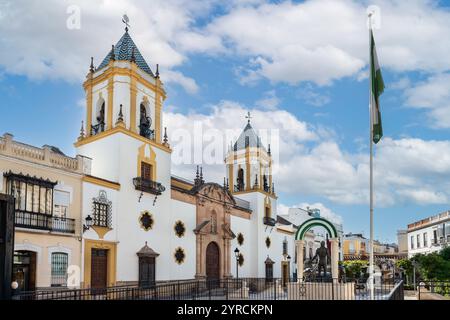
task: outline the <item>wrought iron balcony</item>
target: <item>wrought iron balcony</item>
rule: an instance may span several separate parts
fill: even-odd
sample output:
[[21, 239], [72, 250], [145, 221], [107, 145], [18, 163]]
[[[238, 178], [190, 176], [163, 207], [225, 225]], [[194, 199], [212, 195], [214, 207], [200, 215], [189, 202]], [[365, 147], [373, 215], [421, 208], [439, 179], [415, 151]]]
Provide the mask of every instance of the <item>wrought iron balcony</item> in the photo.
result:
[[268, 226], [275, 226], [276, 222], [277, 221], [273, 218], [271, 217], [267, 217], [267, 216], [263, 218], [263, 223]]
[[67, 233], [75, 233], [75, 219], [64, 218], [41, 213], [30, 212], [26, 211], [15, 211], [15, 226], [17, 227], [30, 229], [45, 230], [56, 232]]
[[165, 191], [165, 187], [160, 183], [149, 179], [145, 179], [141, 177], [135, 177], [137, 178], [133, 178], [133, 183], [135, 187], [136, 190], [153, 194], [158, 195]]

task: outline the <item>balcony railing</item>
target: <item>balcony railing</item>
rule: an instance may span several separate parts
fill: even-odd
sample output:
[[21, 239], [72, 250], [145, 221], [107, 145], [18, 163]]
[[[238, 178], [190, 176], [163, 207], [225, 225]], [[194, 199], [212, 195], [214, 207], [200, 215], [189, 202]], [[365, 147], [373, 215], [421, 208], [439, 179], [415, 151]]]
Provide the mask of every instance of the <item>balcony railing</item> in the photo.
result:
[[105, 124], [104, 122], [100, 122], [94, 125], [91, 125], [91, 135], [96, 135], [104, 131], [105, 131]]
[[264, 217], [263, 219], [263, 223], [268, 226], [275, 226], [276, 222], [276, 220], [274, 218], [270, 217]]
[[58, 217], [46, 214], [40, 213], [31, 212], [23, 211], [15, 211], [15, 226], [17, 227], [30, 229], [45, 230], [56, 232], [67, 233], [75, 233], [75, 219], [66, 218]]
[[160, 183], [149, 179], [145, 179], [141, 177], [135, 177], [137, 178], [133, 178], [133, 183], [135, 187], [136, 190], [153, 194], [158, 195], [163, 194], [161, 193], [165, 191], [165, 187]]

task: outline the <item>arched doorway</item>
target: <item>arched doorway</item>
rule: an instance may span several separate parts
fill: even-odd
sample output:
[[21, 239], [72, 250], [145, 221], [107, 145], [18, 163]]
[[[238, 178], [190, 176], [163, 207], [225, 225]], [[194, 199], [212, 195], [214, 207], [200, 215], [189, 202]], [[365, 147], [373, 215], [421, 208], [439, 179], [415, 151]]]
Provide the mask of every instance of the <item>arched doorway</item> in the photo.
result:
[[206, 277], [208, 282], [212, 284], [219, 281], [220, 277], [220, 256], [219, 249], [218, 245], [214, 242], [210, 242], [207, 247], [206, 250]]

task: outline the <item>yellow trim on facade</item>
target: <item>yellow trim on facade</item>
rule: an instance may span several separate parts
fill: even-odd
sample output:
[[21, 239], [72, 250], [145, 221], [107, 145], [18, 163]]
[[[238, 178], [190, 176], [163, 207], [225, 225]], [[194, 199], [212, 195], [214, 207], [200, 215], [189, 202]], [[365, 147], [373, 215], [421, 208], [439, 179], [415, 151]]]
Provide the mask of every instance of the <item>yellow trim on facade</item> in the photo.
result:
[[171, 179], [171, 185], [185, 190], [190, 190], [194, 186], [187, 183], [182, 182], [174, 179]]
[[269, 164], [269, 188], [272, 189], [272, 161], [270, 161]]
[[170, 148], [158, 143], [154, 141], [141, 136], [138, 134], [132, 132], [126, 128], [119, 126], [117, 126], [111, 129], [106, 130], [93, 136], [88, 137], [74, 143], [74, 147], [79, 147], [86, 144], [91, 143], [100, 139], [105, 138], [116, 133], [122, 133], [139, 140], [152, 146], [160, 149], [167, 152], [173, 152]]
[[[94, 86], [106, 80], [111, 76], [132, 76], [143, 85], [147, 88], [155, 92], [158, 90], [164, 101], [166, 98], [166, 93], [163, 88], [162, 84], [158, 87], [140, 75], [136, 70], [137, 66], [133, 69], [118, 67], [114, 66], [105, 71], [101, 74], [92, 79], [91, 86]], [[87, 87], [89, 79], [82, 85]]]
[[107, 128], [112, 128], [113, 126], [113, 94], [114, 78], [112, 77], [110, 77], [108, 81], [107, 92], [108, 90], [108, 108], [107, 113], [108, 111], [107, 122]]
[[[152, 168], [152, 180], [155, 181], [157, 180], [157, 170], [156, 165], [157, 167], [156, 158], [156, 154], [149, 144], [143, 144], [138, 150], [137, 165], [137, 176], [141, 178], [141, 164], [142, 162], [150, 164]], [[145, 154], [145, 149], [147, 145], [149, 146], [150, 152], [150, 157], [146, 157]]]
[[292, 235], [295, 234], [295, 231], [290, 231], [278, 228], [277, 227], [277, 232], [283, 233], [288, 235]]
[[136, 119], [136, 113], [137, 107], [136, 109], [137, 97], [137, 89], [136, 78], [133, 74], [135, 73], [136, 66], [133, 62], [131, 65], [132, 69], [130, 71], [129, 69], [130, 85], [130, 127], [129, 129], [133, 132], [137, 132]]
[[[256, 157], [265, 161], [269, 163], [272, 161], [270, 156], [261, 148], [260, 147], [258, 152], [258, 149], [254, 147], [251, 147], [249, 151], [249, 155], [251, 158]], [[228, 154], [225, 159], [225, 163], [229, 163], [238, 159], [242, 159], [246, 158], [246, 151], [242, 153], [237, 154], [239, 153], [233, 151], [233, 152]], [[260, 152], [259, 154], [257, 153]]]
[[262, 190], [256, 189], [258, 190], [249, 190], [239, 191], [233, 192], [233, 195], [246, 194], [252, 192], [259, 192], [271, 198], [275, 199], [279, 198], [274, 194], [273, 194], [266, 192]]
[[234, 165], [235, 164], [231, 163], [229, 165], [229, 180], [228, 182], [229, 186], [229, 190], [232, 194], [234, 191]]
[[[271, 202], [268, 196], [266, 196], [266, 198], [264, 200], [264, 205], [265, 209], [264, 212], [264, 216], [267, 217], [271, 218], [272, 216], [272, 209]], [[266, 209], [269, 209], [269, 215], [266, 214]]]
[[112, 230], [112, 228], [97, 226], [92, 226], [92, 228], [97, 234], [100, 239], [103, 239], [106, 233], [107, 233]]
[[112, 182], [102, 179], [92, 176], [83, 176], [82, 181], [85, 182], [91, 183], [97, 185], [112, 189], [116, 190], [120, 190], [120, 184], [115, 182]]
[[93, 92], [92, 75], [89, 75], [90, 79], [86, 82], [85, 90], [86, 92], [86, 136], [90, 136], [91, 135], [92, 117], [92, 110]]
[[157, 77], [156, 81], [155, 100], [155, 138], [157, 142], [161, 142], [161, 111], [162, 107], [161, 100], [161, 96], [159, 88], [161, 85], [161, 81]]
[[107, 286], [114, 286], [116, 281], [116, 267], [117, 243], [100, 240], [94, 240], [84, 239], [84, 287], [90, 287], [91, 283], [91, 255], [92, 249], [103, 249], [108, 250], [107, 265]]

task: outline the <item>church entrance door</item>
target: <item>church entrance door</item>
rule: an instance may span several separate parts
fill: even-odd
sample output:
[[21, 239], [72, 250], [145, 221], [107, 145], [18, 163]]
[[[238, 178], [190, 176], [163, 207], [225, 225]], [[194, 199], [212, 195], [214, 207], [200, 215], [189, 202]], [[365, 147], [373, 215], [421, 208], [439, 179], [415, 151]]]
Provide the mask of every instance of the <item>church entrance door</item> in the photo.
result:
[[219, 283], [220, 277], [220, 260], [219, 249], [218, 245], [214, 242], [210, 242], [206, 249], [206, 275], [209, 285], [216, 287]]
[[100, 294], [104, 292], [102, 289], [106, 288], [107, 284], [107, 262], [108, 250], [102, 249], [92, 249], [91, 254], [91, 287], [94, 293], [98, 293]]

